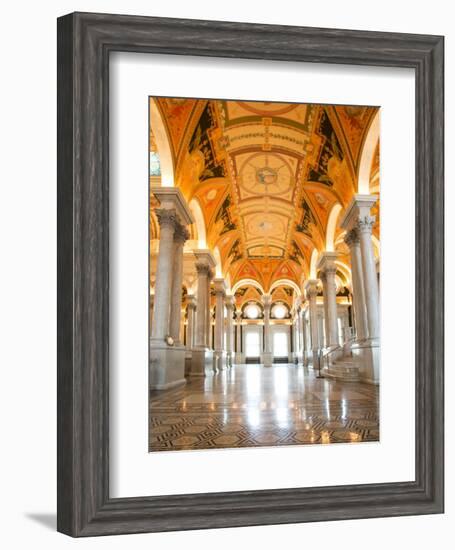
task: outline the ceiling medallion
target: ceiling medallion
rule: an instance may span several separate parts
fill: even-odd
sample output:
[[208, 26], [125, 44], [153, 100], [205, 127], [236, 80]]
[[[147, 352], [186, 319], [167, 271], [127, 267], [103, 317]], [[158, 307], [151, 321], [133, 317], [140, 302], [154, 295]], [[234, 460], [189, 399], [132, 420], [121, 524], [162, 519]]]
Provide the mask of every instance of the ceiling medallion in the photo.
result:
[[263, 167], [256, 170], [256, 180], [260, 183], [265, 185], [269, 185], [273, 184], [277, 182], [278, 174], [273, 168], [266, 166]]

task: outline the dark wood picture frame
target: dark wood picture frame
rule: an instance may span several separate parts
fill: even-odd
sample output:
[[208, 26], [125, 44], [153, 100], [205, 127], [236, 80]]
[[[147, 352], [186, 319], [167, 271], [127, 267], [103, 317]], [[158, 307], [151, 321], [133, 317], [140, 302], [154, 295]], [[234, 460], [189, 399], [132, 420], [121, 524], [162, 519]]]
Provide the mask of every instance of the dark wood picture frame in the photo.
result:
[[[438, 513], [443, 512], [443, 417], [444, 281], [443, 160], [443, 37], [434, 36], [129, 16], [76, 13], [58, 19], [58, 530], [71, 536], [84, 536], [273, 524]], [[109, 498], [109, 169], [108, 154], [109, 53], [115, 51], [126, 51], [188, 55], [413, 68], [416, 74], [416, 290], [415, 481], [360, 485], [124, 498]]]

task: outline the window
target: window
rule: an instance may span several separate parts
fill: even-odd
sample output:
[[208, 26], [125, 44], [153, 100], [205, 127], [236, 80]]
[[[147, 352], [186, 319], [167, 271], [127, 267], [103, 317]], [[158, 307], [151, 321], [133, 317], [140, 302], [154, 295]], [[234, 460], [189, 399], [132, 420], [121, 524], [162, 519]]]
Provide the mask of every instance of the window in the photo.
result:
[[288, 357], [288, 338], [286, 332], [273, 332], [273, 355], [277, 357]]
[[245, 339], [245, 349], [247, 357], [260, 357], [260, 336], [258, 332], [247, 332]]

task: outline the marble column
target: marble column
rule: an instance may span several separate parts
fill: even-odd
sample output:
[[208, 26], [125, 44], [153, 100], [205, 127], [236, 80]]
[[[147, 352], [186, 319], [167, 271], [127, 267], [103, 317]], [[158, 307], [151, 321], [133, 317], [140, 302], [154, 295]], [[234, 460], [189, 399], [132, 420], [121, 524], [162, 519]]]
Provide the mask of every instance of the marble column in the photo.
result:
[[221, 371], [225, 369], [226, 365], [226, 353], [224, 347], [224, 335], [225, 327], [224, 302], [226, 289], [226, 285], [224, 279], [217, 278], [219, 279], [214, 279], [215, 293], [216, 299], [215, 320], [214, 367], [215, 371]]
[[[361, 287], [360, 280], [363, 280], [364, 300], [360, 303], [365, 305], [365, 310], [358, 306], [357, 310], [361, 309], [356, 318], [358, 341], [353, 343], [351, 347], [352, 354], [358, 366], [361, 381], [375, 384], [379, 383], [380, 355], [380, 345], [379, 293], [372, 239], [372, 231], [375, 219], [371, 214], [371, 208], [379, 198], [374, 195], [355, 195], [339, 223], [347, 232], [348, 241], [352, 239], [352, 266], [359, 277], [353, 276], [353, 293], [355, 297], [355, 287], [357, 282], [357, 294], [360, 301], [361, 295]], [[362, 328], [367, 337], [362, 339]], [[362, 319], [366, 319], [366, 323], [362, 323]], [[359, 324], [361, 332], [359, 336]]]
[[270, 312], [272, 299], [270, 294], [266, 294], [262, 296], [262, 300], [264, 307], [264, 351], [262, 354], [262, 363], [266, 366], [272, 366], [273, 360], [272, 347], [270, 329]]
[[241, 323], [242, 319], [242, 312], [240, 307], [236, 311], [236, 351], [235, 364], [243, 364], [242, 341], [242, 327]]
[[173, 273], [174, 239], [174, 234], [177, 222], [176, 214], [175, 210], [156, 209], [156, 212], [160, 227], [160, 233], [159, 248], [157, 264], [153, 318], [151, 340], [163, 342], [169, 333], [169, 325], [171, 294], [172, 277]]
[[183, 269], [183, 249], [185, 241], [189, 238], [189, 233], [187, 229], [178, 224], [174, 233], [174, 243], [173, 266], [171, 293], [171, 305], [170, 310], [169, 333], [174, 341], [174, 345], [181, 345], [181, 327], [182, 315], [181, 311], [182, 307], [182, 291]]
[[[181, 259], [176, 257], [176, 247], [180, 258], [183, 245], [176, 244], [179, 239], [179, 232], [186, 234], [186, 227], [194, 222], [188, 206], [180, 190], [176, 188], [160, 188], [151, 189], [159, 203], [159, 207], [155, 210], [160, 228], [160, 232], [155, 284], [153, 319], [150, 340], [149, 371], [149, 389], [164, 390], [185, 383], [185, 349], [179, 342], [180, 335], [181, 303], [182, 282], [181, 277]], [[177, 325], [171, 324], [171, 308], [172, 310], [172, 319], [177, 318]], [[176, 262], [179, 267], [176, 271]]]
[[306, 357], [308, 349], [308, 344], [306, 336], [306, 321], [303, 310], [301, 314], [302, 330], [302, 364], [305, 365], [306, 363]]
[[318, 368], [319, 339], [318, 320], [317, 302], [318, 286], [318, 280], [311, 280], [306, 281], [305, 286], [306, 293], [309, 305], [311, 339], [312, 357], [312, 365], [314, 369]]
[[227, 312], [226, 317], [226, 347], [227, 361], [226, 363], [229, 368], [232, 367], [233, 361], [233, 347], [234, 343], [233, 324], [233, 313], [235, 308], [234, 303], [234, 297], [231, 295], [227, 295], [225, 301], [226, 308]]
[[376, 265], [372, 240], [372, 230], [375, 220], [375, 216], [362, 216], [358, 218], [357, 227], [359, 233], [363, 272], [364, 286], [368, 325], [368, 330], [369, 338], [373, 340], [379, 338], [379, 293], [376, 269]]
[[322, 284], [323, 292], [323, 300], [324, 322], [324, 331], [323, 337], [321, 336], [321, 345], [324, 347], [329, 347], [329, 324], [328, 303], [326, 298], [327, 292], [327, 280], [324, 272], [319, 272], [319, 278]]
[[338, 330], [338, 317], [336, 295], [336, 285], [335, 281], [336, 267], [335, 261], [337, 254], [333, 252], [324, 252], [321, 256], [318, 263], [318, 269], [324, 274], [323, 287], [324, 301], [326, 317], [326, 347], [332, 348], [339, 345]]
[[208, 279], [210, 268], [204, 263], [196, 262], [195, 266], [197, 273], [197, 299], [196, 322], [195, 345], [199, 347], [207, 347], [207, 293]]
[[205, 313], [206, 317], [205, 326], [205, 344], [208, 348], [213, 350], [215, 346], [212, 340], [212, 319], [211, 296], [211, 282], [213, 278], [213, 270], [210, 269], [207, 274], [206, 291], [206, 306]]
[[352, 298], [356, 332], [356, 338], [363, 341], [368, 335], [366, 307], [364, 288], [362, 260], [360, 246], [360, 240], [358, 230], [355, 228], [347, 232], [344, 240], [350, 250], [351, 262], [352, 294]]
[[195, 321], [196, 303], [196, 299], [194, 295], [189, 294], [187, 297], [187, 333], [186, 346], [189, 351], [194, 347], [194, 337]]

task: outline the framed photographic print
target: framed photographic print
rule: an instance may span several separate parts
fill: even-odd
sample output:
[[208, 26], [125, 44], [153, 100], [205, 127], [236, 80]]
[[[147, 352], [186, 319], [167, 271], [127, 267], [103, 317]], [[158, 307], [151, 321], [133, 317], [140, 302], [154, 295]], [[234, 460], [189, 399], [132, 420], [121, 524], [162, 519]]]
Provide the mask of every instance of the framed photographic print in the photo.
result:
[[58, 20], [58, 530], [72, 536], [82, 536], [438, 513], [443, 509], [443, 38], [432, 36], [78, 13]]

